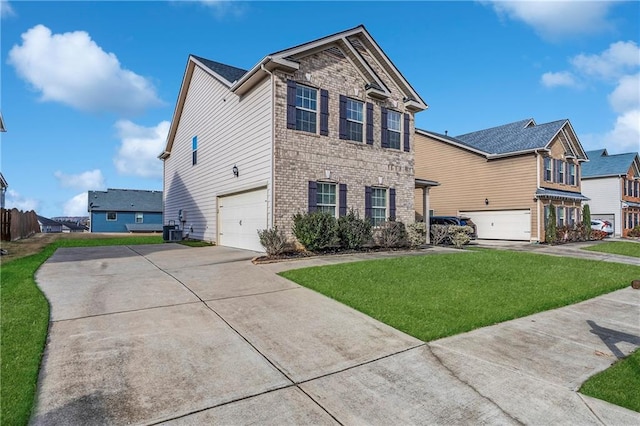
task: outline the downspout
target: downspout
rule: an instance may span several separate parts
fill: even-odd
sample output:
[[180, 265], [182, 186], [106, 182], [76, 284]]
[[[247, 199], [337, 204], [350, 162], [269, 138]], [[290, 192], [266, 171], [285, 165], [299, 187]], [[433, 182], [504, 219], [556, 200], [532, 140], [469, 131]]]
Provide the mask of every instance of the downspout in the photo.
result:
[[[539, 243], [541, 240], [541, 222], [544, 220], [544, 216], [541, 221], [540, 208], [540, 199], [536, 196], [536, 203], [535, 210], [536, 208], [537, 228], [537, 239]], [[536, 178], [536, 190], [540, 188], [541, 172], [540, 174], [540, 159], [542, 158], [537, 150], [533, 152], [535, 152], [536, 166], [537, 177]]]
[[272, 112], [271, 129], [272, 133], [271, 140], [271, 162], [270, 166], [271, 172], [271, 184], [269, 189], [271, 190], [270, 205], [270, 217], [267, 218], [267, 227], [271, 229], [274, 225], [275, 210], [275, 132], [276, 102], [275, 96], [276, 90], [275, 77], [273, 73], [265, 68], [264, 64], [260, 65], [261, 70], [267, 73], [271, 79], [271, 88]]

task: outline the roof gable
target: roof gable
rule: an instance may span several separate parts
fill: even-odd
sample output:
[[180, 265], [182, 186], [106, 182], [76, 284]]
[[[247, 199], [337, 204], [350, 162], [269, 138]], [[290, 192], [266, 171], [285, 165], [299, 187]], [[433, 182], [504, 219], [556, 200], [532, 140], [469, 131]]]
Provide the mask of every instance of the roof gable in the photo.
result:
[[115, 211], [138, 212], [162, 212], [162, 191], [135, 190], [123, 189], [110, 189], [106, 191], [88, 191], [88, 211]]
[[201, 65], [207, 68], [212, 72], [226, 81], [227, 85], [230, 86], [235, 82], [241, 78], [248, 71], [243, 69], [235, 67], [218, 62], [206, 59], [195, 55], [191, 55], [191, 57], [198, 61]]
[[621, 176], [626, 175], [633, 167], [633, 175], [640, 178], [640, 161], [638, 153], [626, 153], [611, 155], [607, 153], [606, 149], [600, 149], [586, 152], [590, 161], [582, 165], [582, 177], [587, 178], [617, 176]]

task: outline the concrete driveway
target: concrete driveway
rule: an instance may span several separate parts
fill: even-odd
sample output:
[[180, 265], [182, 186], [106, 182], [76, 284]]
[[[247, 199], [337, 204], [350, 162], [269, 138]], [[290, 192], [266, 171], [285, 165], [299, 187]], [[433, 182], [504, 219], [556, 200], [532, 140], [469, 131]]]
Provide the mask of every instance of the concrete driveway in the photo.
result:
[[328, 424], [556, 424], [640, 424], [640, 414], [576, 393], [583, 380], [640, 346], [640, 292], [629, 288], [578, 304], [426, 344], [345, 306], [279, 277], [275, 272], [288, 268], [362, 259], [366, 256], [320, 258], [258, 266], [249, 261], [256, 253], [221, 247], [191, 248], [176, 244], [60, 249], [40, 268], [35, 278], [51, 304], [51, 322], [32, 424]]

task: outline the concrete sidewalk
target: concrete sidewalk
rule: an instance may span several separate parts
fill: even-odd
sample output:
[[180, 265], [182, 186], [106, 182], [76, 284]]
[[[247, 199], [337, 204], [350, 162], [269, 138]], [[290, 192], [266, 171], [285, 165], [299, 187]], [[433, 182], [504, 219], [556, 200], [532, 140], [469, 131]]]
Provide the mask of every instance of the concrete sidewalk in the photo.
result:
[[[581, 381], [640, 346], [640, 292], [629, 288], [574, 305], [425, 344], [348, 307], [277, 276], [274, 272], [296, 267], [393, 256], [403, 253], [323, 257], [257, 266], [249, 261], [256, 253], [220, 247], [192, 248], [174, 244], [145, 246], [60, 249], [40, 268], [35, 279], [51, 303], [51, 322], [32, 424], [348, 424], [547, 424], [551, 423], [631, 425], [640, 423], [640, 414], [576, 393]], [[448, 249], [428, 249], [424, 253], [444, 253]]]

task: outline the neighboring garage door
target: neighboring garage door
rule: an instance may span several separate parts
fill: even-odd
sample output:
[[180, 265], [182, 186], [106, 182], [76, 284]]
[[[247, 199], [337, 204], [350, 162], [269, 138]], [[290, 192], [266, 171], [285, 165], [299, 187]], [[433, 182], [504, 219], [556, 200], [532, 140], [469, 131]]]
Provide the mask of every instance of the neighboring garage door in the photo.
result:
[[257, 251], [265, 251], [259, 241], [257, 230], [267, 228], [267, 192], [266, 188], [260, 189], [227, 196], [219, 197], [218, 202], [219, 212], [218, 216], [219, 232], [219, 245]]
[[521, 240], [530, 241], [531, 218], [531, 214], [530, 210], [500, 210], [498, 211], [478, 211], [460, 212], [460, 216], [465, 216], [470, 217], [477, 227], [478, 239], [484, 239], [515, 240]]

